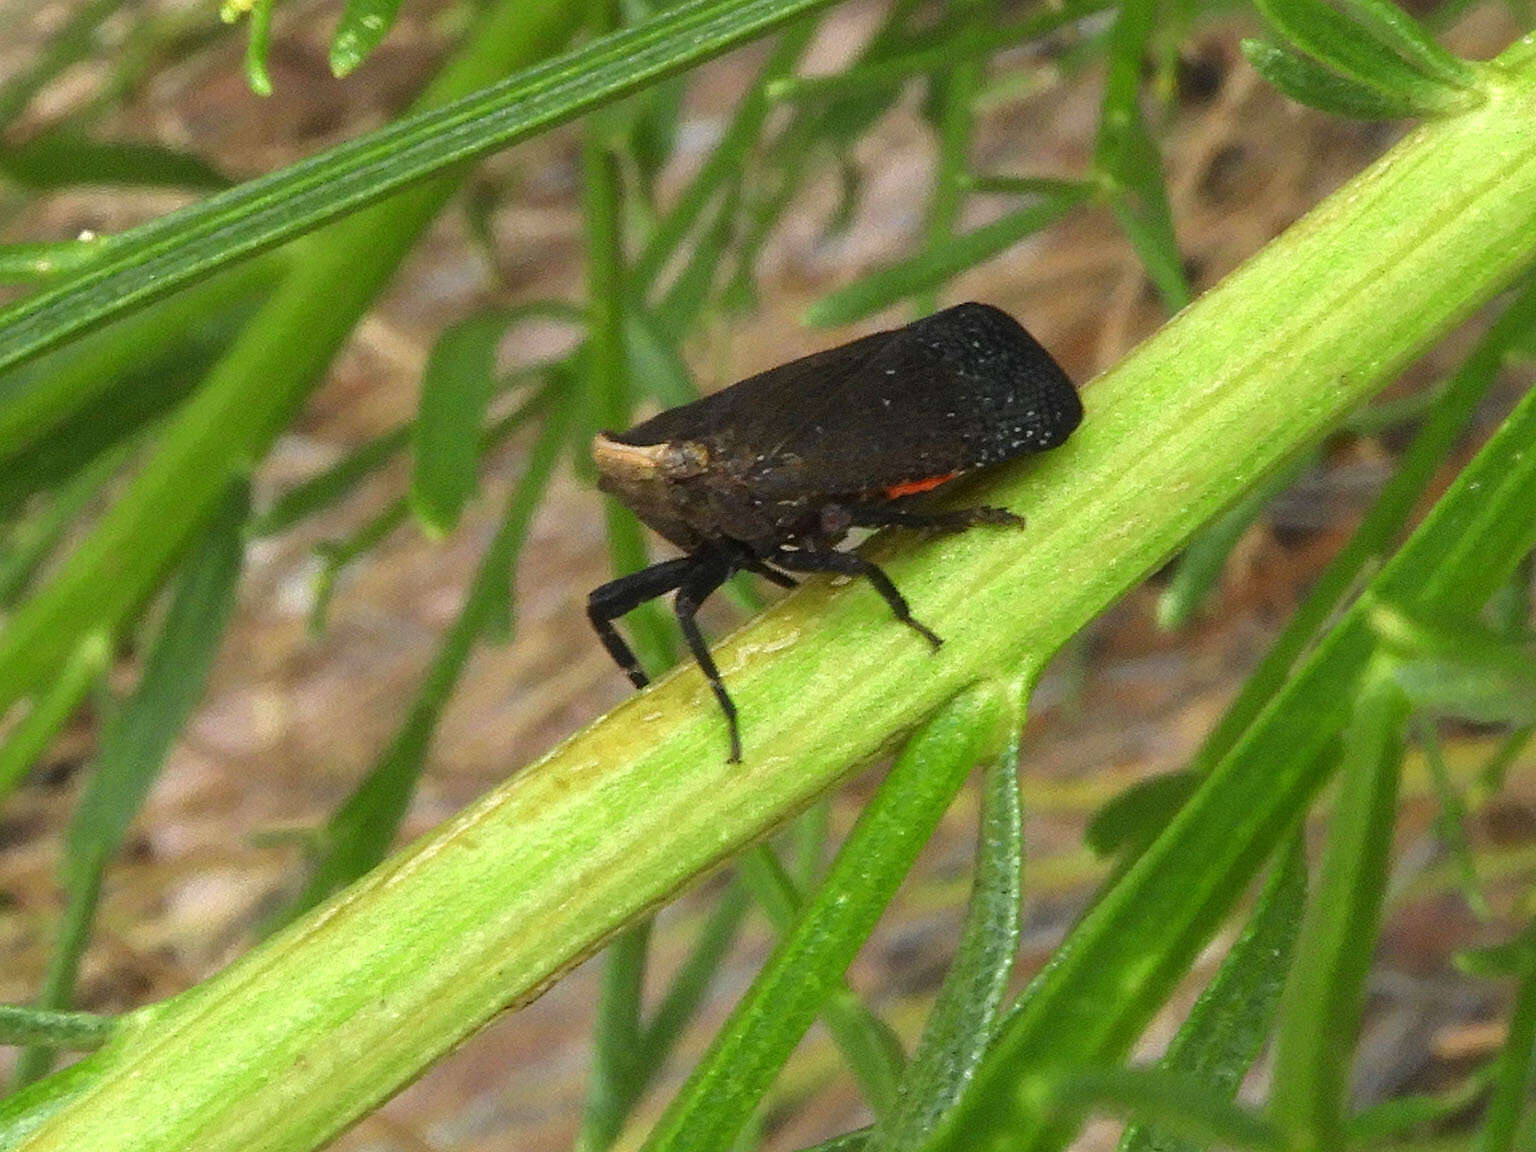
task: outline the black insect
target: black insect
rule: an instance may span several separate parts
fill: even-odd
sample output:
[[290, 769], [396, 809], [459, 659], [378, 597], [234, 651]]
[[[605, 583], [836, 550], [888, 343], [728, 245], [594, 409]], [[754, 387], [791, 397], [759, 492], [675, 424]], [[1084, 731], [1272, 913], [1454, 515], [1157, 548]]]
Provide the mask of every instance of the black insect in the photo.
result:
[[731, 763], [742, 757], [736, 710], [694, 618], [697, 608], [736, 570], [754, 572], [783, 587], [795, 586], [787, 571], [861, 574], [871, 582], [899, 619], [937, 648], [941, 639], [912, 616], [905, 599], [879, 567], [855, 553], [835, 550], [852, 527], [892, 527], [949, 532], [978, 524], [1022, 524], [1022, 518], [997, 507], [921, 511], [910, 500], [966, 471], [1059, 445], [1079, 424], [1083, 409], [1072, 383], [1046, 351], [1009, 315], [989, 305], [967, 302], [892, 331], [880, 332], [761, 373], [695, 402], [660, 413], [623, 433], [599, 433], [592, 448], [601, 487], [686, 554], [604, 584], [589, 594], [588, 614], [605, 647], [638, 688], [649, 680], [612, 622], [639, 605], [675, 590], [674, 611], [691, 651], [710, 683], [729, 724]]

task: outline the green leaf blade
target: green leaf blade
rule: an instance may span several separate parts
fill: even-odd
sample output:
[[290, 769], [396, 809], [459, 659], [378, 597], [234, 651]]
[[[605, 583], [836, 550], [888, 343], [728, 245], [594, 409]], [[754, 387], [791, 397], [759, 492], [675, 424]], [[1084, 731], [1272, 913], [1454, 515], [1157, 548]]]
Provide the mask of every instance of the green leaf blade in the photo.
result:
[[368, 57], [392, 28], [401, 0], [348, 0], [332, 39], [329, 52], [329, 64], [333, 74], [340, 79], [346, 77]]
[[411, 507], [429, 535], [441, 538], [456, 529], [463, 509], [478, 487], [481, 432], [494, 387], [497, 349], [511, 319], [503, 313], [495, 313], [471, 318], [444, 331], [432, 350], [422, 377], [418, 413], [413, 432], [414, 466], [411, 481]]

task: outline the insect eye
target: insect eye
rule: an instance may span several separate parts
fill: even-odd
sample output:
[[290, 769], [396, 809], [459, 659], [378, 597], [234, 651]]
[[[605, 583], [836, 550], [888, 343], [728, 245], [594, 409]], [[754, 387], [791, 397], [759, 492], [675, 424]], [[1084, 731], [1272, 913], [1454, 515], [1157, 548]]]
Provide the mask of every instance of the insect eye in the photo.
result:
[[676, 441], [668, 444], [662, 459], [662, 469], [669, 478], [679, 479], [700, 475], [707, 470], [709, 463], [709, 455], [705, 446], [693, 441]]

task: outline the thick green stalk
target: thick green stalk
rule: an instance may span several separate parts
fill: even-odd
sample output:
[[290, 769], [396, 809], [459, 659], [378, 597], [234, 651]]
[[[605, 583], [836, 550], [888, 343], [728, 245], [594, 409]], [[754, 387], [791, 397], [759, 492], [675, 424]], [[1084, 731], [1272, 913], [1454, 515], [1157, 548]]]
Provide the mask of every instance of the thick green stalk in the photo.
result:
[[[0, 637], [0, 710], [46, 683], [84, 630], [114, 630], [154, 588], [231, 479], [252, 467], [320, 381], [339, 348], [456, 187], [456, 175], [418, 186], [300, 242], [291, 270], [197, 392], [169, 424], [158, 452], [55, 578], [9, 621]], [[502, 0], [483, 20], [473, 40], [430, 88], [423, 103], [441, 103], [492, 82], [507, 71], [539, 60], [568, 37], [576, 19], [569, 6], [552, 0], [536, 3]]]
[[718, 646], [717, 659], [742, 711], [745, 763], [723, 763], [721, 718], [697, 669], [681, 667], [213, 979], [174, 1000], [127, 1018], [111, 1042], [65, 1074], [51, 1114], [34, 1125], [26, 1148], [224, 1152], [315, 1148], [499, 1013], [526, 1002], [617, 931], [801, 808], [976, 680], [1003, 669], [1033, 669], [1254, 481], [1318, 438], [1451, 327], [1492, 296], [1536, 256], [1536, 41], [1527, 41], [1486, 67], [1489, 100], [1473, 111], [1422, 126], [1088, 389], [1086, 422], [1062, 450], [999, 472], [961, 497], [1006, 505], [1029, 515], [1027, 531], [983, 531], [875, 548], [919, 614], [947, 640], [938, 654], [898, 625], [870, 588], [813, 582]]

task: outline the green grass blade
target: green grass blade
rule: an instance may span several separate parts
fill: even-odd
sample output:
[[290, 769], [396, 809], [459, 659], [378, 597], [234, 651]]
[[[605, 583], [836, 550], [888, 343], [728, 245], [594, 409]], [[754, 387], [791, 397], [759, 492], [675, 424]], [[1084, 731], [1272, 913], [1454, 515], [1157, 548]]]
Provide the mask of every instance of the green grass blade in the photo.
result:
[[225, 348], [236, 325], [247, 320], [263, 297], [270, 292], [286, 264], [285, 254], [275, 253], [209, 278], [194, 291], [177, 293], [22, 368], [0, 374], [0, 456], [11, 459], [30, 448], [35, 450], [54, 433], [79, 438], [72, 422], [95, 416], [110, 423], [121, 423], [123, 408], [111, 408], [105, 397], [116, 391], [151, 390], [156, 378], [174, 375], [194, 379], [205, 370], [212, 350]]
[[347, 0], [347, 4], [339, 21], [329, 49], [329, 64], [333, 74], [339, 78], [345, 77], [358, 67], [386, 36], [392, 26], [401, 0]]
[[821, 887], [807, 903], [793, 931], [781, 942], [645, 1145], [649, 1152], [724, 1147], [745, 1123], [862, 944], [972, 766], [996, 747], [1004, 711], [997, 690], [987, 685], [966, 693], [940, 712], [908, 745], [855, 825]]
[[1416, 709], [1480, 722], [1526, 724], [1536, 723], [1536, 671], [1529, 646], [1514, 643], [1470, 620], [1458, 620], [1453, 624], [1433, 621], [1395, 604], [1375, 604], [1370, 615], [1371, 626], [1395, 659], [1393, 673], [1399, 686]]
[[904, 1152], [921, 1148], [939, 1120], [963, 1093], [990, 1042], [1016, 956], [1021, 914], [1023, 851], [1023, 816], [1018, 787], [1019, 749], [1018, 725], [1014, 725], [1005, 753], [985, 769], [982, 780], [981, 823], [972, 892], [967, 915], [955, 955], [898, 1090], [896, 1108], [878, 1120], [866, 1146], [873, 1152]]
[[1110, 206], [1171, 313], [1188, 305], [1191, 295], [1174, 230], [1160, 154], [1141, 110], [1141, 77], [1160, 8], [1156, 0], [1127, 0], [1120, 8], [1109, 43], [1109, 62], [1094, 165], [1110, 186]]
[[790, 20], [829, 5], [831, 0], [693, 0], [446, 106], [400, 119], [390, 126], [118, 236], [100, 263], [60, 284], [0, 310], [0, 369], [19, 363], [87, 328], [242, 257], [294, 238], [411, 185], [620, 98], [757, 37]]
[[1377, 943], [1396, 815], [1403, 732], [1410, 711], [1385, 662], [1377, 661], [1368, 669], [1343, 740], [1340, 789], [1333, 809], [1322, 863], [1297, 944], [1297, 959], [1284, 993], [1276, 1038], [1271, 1104], [1276, 1118], [1300, 1148], [1325, 1149], [1342, 1147], [1349, 1070], [1365, 1000], [1365, 982]]
[[702, 1005], [710, 983], [738, 935], [751, 905], [741, 884], [734, 881], [719, 898], [694, 941], [693, 945], [645, 1027], [641, 1042], [655, 1071], [666, 1060], [681, 1038], [684, 1029]]
[[4, 130], [26, 110], [34, 97], [56, 77], [91, 53], [95, 46], [99, 27], [119, 8], [124, 6], [125, 0], [90, 0], [90, 2], [70, 11], [66, 22], [27, 66], [11, 76], [0, 90], [0, 132]]
[[409, 446], [413, 435], [413, 426], [407, 423], [375, 437], [349, 452], [334, 464], [311, 478], [280, 492], [270, 506], [253, 518], [250, 528], [251, 535], [257, 538], [275, 535], [288, 530], [304, 520], [342, 501], [366, 480], [387, 465], [389, 461]]
[[1509, 1152], [1515, 1147], [1522, 1114], [1528, 1100], [1532, 1068], [1536, 1061], [1536, 955], [1527, 947], [1520, 970], [1520, 981], [1505, 1041], [1494, 1066], [1494, 1090], [1485, 1115], [1477, 1147], [1478, 1152]]
[[[16, 524], [0, 557], [0, 605], [10, 610], [27, 590], [43, 565], [54, 554], [68, 531], [91, 504], [102, 497], [103, 492], [131, 455], [137, 443], [130, 441], [100, 454], [77, 475], [58, 490], [46, 507], [27, 516]], [[0, 770], [0, 781], [6, 777]]]
[[[1306, 899], [1306, 871], [1304, 847], [1299, 837], [1281, 855], [1250, 920], [1177, 1032], [1159, 1066], [1229, 1100], [1234, 1098], [1270, 1030], [1291, 963]], [[1119, 1145], [1119, 1152], [1198, 1152], [1201, 1145], [1150, 1125], [1129, 1125]]]
[[1482, 891], [1478, 873], [1477, 861], [1468, 834], [1466, 805], [1450, 775], [1435, 726], [1420, 717], [1415, 725], [1415, 736], [1423, 754], [1438, 807], [1435, 822], [1436, 834], [1455, 870], [1462, 897], [1473, 914], [1486, 923], [1493, 919], [1493, 912]]
[[592, 1039], [592, 1067], [580, 1126], [574, 1146], [575, 1152], [603, 1152], [614, 1144], [628, 1115], [656, 1068], [642, 1043], [641, 1004], [649, 952], [651, 921], [646, 921], [620, 935], [603, 956], [603, 975]]

